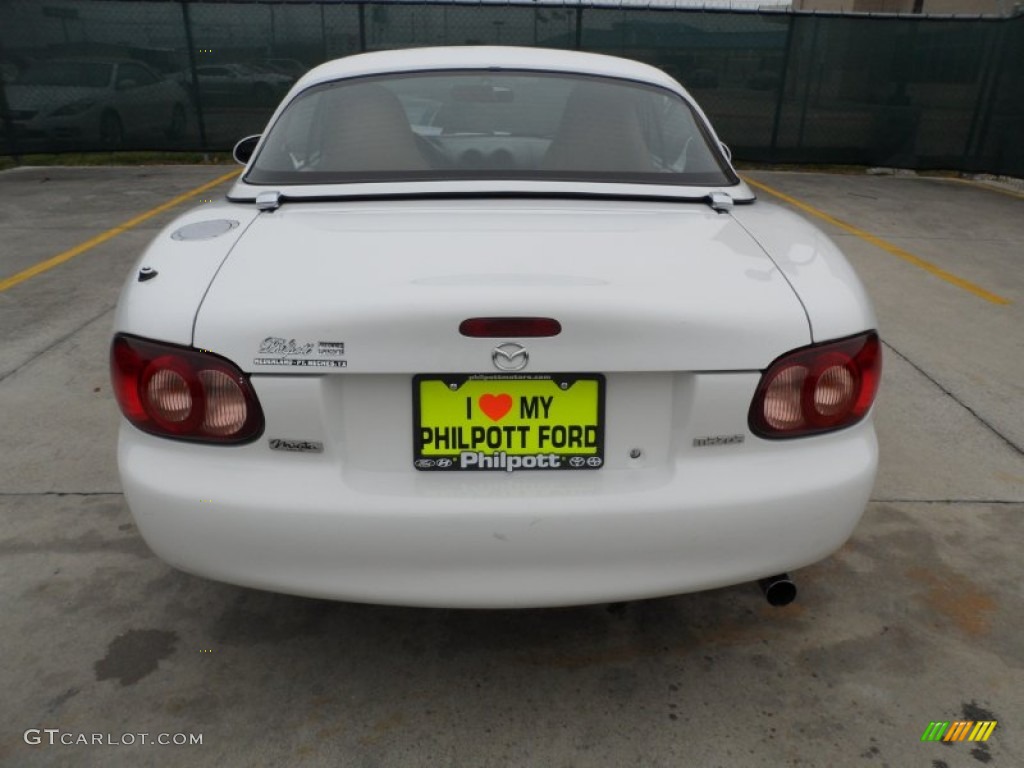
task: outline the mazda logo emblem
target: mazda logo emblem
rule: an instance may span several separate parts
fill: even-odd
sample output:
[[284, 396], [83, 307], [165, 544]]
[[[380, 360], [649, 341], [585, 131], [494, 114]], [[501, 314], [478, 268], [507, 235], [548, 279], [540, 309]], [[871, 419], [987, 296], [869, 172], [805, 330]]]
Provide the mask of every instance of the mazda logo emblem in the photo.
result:
[[527, 350], [522, 345], [515, 343], [503, 343], [492, 350], [492, 361], [497, 369], [504, 371], [519, 371], [525, 368], [529, 360], [529, 356]]

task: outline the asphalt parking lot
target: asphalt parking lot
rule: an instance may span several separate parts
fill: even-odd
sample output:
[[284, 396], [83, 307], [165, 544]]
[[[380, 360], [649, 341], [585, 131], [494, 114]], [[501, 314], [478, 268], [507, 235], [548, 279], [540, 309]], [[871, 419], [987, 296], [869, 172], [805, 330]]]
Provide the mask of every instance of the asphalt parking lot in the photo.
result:
[[[795, 206], [836, 238], [869, 288], [886, 345], [883, 384], [876, 411], [882, 466], [870, 505], [851, 541], [830, 559], [795, 573], [801, 595], [789, 608], [769, 608], [754, 585], [637, 603], [528, 611], [448, 611], [341, 604], [263, 593], [210, 582], [174, 571], [153, 556], [139, 537], [120, 493], [114, 458], [118, 413], [109, 389], [106, 353], [117, 292], [142, 247], [175, 213], [224, 193], [226, 167], [20, 168], [0, 173], [0, 604], [3, 650], [0, 678], [0, 764], [15, 766], [496, 766], [577, 767], [888, 766], [893, 767], [1024, 766], [1024, 319], [1024, 193], [963, 180], [886, 175], [750, 172], [762, 199]], [[988, 742], [921, 742], [930, 721], [999, 721]], [[141, 734], [201, 735], [202, 744], [142, 745]], [[134, 744], [61, 745], [63, 734], [114, 741]]]

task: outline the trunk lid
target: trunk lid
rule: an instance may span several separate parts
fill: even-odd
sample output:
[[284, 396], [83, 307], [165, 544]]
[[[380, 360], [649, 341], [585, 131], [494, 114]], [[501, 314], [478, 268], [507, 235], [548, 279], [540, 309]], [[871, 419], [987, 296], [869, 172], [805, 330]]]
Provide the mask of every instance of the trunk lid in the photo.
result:
[[258, 373], [494, 373], [491, 350], [506, 339], [464, 338], [458, 324], [469, 317], [541, 316], [558, 319], [563, 329], [557, 337], [519, 340], [530, 350], [527, 372], [760, 370], [782, 353], [811, 341], [803, 306], [772, 261], [731, 216], [698, 204], [614, 201], [489, 200], [483, 199], [288, 204], [256, 218], [220, 269], [198, 311], [193, 343], [231, 358], [245, 370]]

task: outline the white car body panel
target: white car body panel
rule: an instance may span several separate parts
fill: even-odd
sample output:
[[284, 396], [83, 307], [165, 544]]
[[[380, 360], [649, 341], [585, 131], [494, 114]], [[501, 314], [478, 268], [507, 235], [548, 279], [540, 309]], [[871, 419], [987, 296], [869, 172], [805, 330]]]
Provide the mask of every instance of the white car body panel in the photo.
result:
[[[753, 439], [742, 445], [702, 449], [691, 445], [695, 435], [745, 429], [745, 411], [758, 379], [756, 374], [658, 375], [658, 380], [609, 374], [607, 465], [599, 472], [419, 473], [409, 465], [409, 378], [393, 376], [253, 377], [268, 414], [267, 435], [285, 434], [326, 441], [323, 454], [282, 454], [267, 449], [265, 440], [231, 450], [174, 443], [122, 426], [119, 450], [122, 484], [141, 534], [161, 558], [184, 571], [252, 587], [334, 599], [421, 606], [478, 608], [554, 606], [645, 598], [713, 588], [790, 570], [820, 560], [843, 544], [859, 520], [873, 484], [878, 448], [870, 420], [839, 433], [779, 444]], [[628, 458], [631, 447], [648, 450], [639, 462]], [[640, 403], [652, 403], [643, 420], [634, 421]], [[368, 420], [369, 414], [391, 414], [387, 420]]]
[[[235, 243], [259, 213], [253, 207], [226, 203], [217, 203], [200, 206], [177, 218], [162, 230], [136, 262], [126, 279], [114, 320], [114, 330], [184, 345], [191, 345], [196, 312], [214, 276]], [[173, 233], [188, 225], [220, 220], [239, 222], [238, 226], [220, 236], [202, 240], [177, 240], [171, 237]], [[139, 283], [138, 274], [142, 266], [157, 270], [158, 278]]]
[[737, 206], [733, 211], [733, 218], [757, 240], [772, 257], [776, 265], [797, 292], [808, 314], [814, 341], [842, 338], [877, 326], [871, 304], [859, 278], [840, 250], [826, 234], [795, 213], [776, 205], [761, 202], [751, 206]]
[[554, 317], [564, 326], [559, 337], [530, 341], [531, 371], [592, 371], [597, 362], [603, 371], [761, 369], [782, 353], [811, 341], [807, 321], [800, 303], [768, 257], [731, 218], [702, 205], [629, 203], [606, 201], [536, 201], [478, 200], [296, 205], [257, 218], [221, 268], [198, 313], [194, 343], [229, 358], [248, 371], [280, 372], [280, 367], [253, 365], [265, 337], [345, 343], [348, 368], [333, 371], [416, 373], [493, 371], [490, 356], [495, 340], [460, 338], [458, 324], [468, 317], [522, 315]]
[[[128, 276], [114, 324], [118, 332], [213, 352], [245, 371], [266, 418], [262, 434], [241, 446], [193, 443], [149, 435], [124, 420], [117, 457], [125, 495], [144, 540], [166, 562], [192, 573], [249, 587], [334, 599], [406, 605], [483, 608], [569, 605], [661, 596], [717, 587], [777, 574], [821, 560], [847, 541], [869, 498], [879, 460], [871, 413], [854, 425], [825, 434], [782, 440], [758, 438], [747, 419], [764, 368], [794, 348], [872, 330], [875, 318], [859, 281], [831, 241], [805, 221], [758, 201], [743, 182], [725, 188], [565, 181], [444, 180], [304, 186], [254, 185], [239, 179], [225, 204], [197, 207], [162, 231]], [[604, 375], [604, 463], [595, 471], [419, 471], [413, 465], [415, 374], [497, 374], [491, 352], [503, 341], [518, 341], [530, 350], [526, 374], [589, 373]], [[643, 64], [576, 52], [466, 47], [365, 54], [315, 68], [297, 82], [283, 104], [307, 87], [341, 78], [419, 70], [500, 68], [571, 72], [638, 80], [690, 96], [666, 74]], [[563, 330], [548, 338], [465, 338], [458, 327], [467, 317], [555, 317]], [[323, 369], [256, 362], [268, 338], [295, 345], [344, 344], [344, 364]], [[238, 220], [240, 226], [209, 240], [177, 241], [170, 236], [181, 226], [216, 219]], [[257, 212], [256, 194], [280, 192], [279, 206]], [[705, 197], [723, 191], [737, 204], [715, 210]], [[278, 439], [311, 448], [296, 452], [274, 450]], [[141, 266], [158, 270], [157, 279], [138, 282]]]

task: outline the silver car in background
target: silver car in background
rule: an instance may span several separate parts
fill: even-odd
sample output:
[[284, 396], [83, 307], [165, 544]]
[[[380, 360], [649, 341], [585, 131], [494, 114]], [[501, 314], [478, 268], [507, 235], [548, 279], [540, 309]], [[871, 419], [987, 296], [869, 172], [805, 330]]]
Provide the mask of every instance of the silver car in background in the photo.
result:
[[142, 62], [128, 59], [67, 58], [33, 62], [19, 72], [14, 82], [6, 87], [10, 132], [20, 151], [30, 150], [35, 146], [48, 147], [65, 142], [77, 149], [117, 149], [133, 145], [145, 145], [154, 135], [173, 139], [184, 137], [188, 123], [188, 94], [179, 82], [162, 76]]

